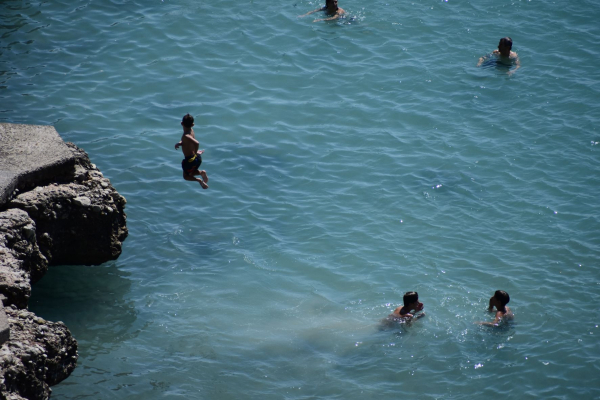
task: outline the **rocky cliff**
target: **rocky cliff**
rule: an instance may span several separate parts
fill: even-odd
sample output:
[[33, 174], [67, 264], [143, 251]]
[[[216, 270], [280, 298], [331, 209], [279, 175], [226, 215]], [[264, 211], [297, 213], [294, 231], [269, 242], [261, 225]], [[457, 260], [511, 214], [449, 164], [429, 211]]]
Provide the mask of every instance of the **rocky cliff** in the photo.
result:
[[64, 143], [54, 128], [46, 126], [0, 124], [0, 399], [48, 399], [51, 392], [50, 387], [69, 376], [75, 367], [77, 359], [77, 342], [62, 322], [53, 323], [36, 316], [27, 310], [32, 284], [43, 277], [49, 266], [69, 264], [94, 265], [115, 259], [120, 255], [122, 243], [127, 235], [125, 208], [126, 201], [90, 161], [86, 153], [71, 143]]

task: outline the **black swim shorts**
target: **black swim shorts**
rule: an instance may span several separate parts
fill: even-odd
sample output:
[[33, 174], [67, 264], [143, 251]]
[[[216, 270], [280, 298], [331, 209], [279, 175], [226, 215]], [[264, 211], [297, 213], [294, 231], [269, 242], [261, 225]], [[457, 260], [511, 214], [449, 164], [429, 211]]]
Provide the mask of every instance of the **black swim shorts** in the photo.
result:
[[187, 174], [189, 174], [196, 171], [200, 166], [202, 162], [202, 159], [200, 154], [195, 154], [182, 160], [182, 163], [181, 163], [183, 171]]

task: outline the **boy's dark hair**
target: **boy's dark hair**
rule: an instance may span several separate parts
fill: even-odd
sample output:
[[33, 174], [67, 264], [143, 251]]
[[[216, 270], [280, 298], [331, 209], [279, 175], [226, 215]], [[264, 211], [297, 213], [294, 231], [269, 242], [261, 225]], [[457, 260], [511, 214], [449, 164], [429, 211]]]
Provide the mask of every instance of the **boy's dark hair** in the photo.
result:
[[187, 128], [191, 128], [192, 127], [194, 123], [194, 119], [193, 116], [188, 113], [188, 114], [185, 115], [182, 120], [182, 125]]
[[406, 306], [413, 303], [418, 301], [418, 293], [413, 291], [409, 292], [406, 292], [403, 297], [403, 302], [405, 306]]
[[495, 300], [496, 299], [504, 306], [509, 303], [510, 299], [509, 294], [506, 292], [502, 290], [497, 290], [494, 295]]
[[505, 37], [500, 39], [500, 45], [504, 44], [505, 45], [510, 49], [512, 49], [512, 39], [509, 37]]

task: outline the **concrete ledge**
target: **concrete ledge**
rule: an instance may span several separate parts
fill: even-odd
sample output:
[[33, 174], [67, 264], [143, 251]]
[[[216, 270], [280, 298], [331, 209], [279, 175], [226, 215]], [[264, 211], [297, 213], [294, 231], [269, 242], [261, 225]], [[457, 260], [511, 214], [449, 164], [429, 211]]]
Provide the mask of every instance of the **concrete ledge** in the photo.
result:
[[0, 123], [0, 210], [13, 197], [15, 190], [28, 190], [36, 186], [44, 185], [52, 181], [68, 180], [72, 174], [75, 163], [75, 157], [53, 126], [28, 125]]
[[[10, 197], [17, 187], [18, 181], [18, 174], [13, 172], [3, 171], [0, 166], [0, 208], [3, 204], [7, 203]], [[0, 136], [0, 165], [3, 163], [2, 147], [4, 143], [3, 142]]]

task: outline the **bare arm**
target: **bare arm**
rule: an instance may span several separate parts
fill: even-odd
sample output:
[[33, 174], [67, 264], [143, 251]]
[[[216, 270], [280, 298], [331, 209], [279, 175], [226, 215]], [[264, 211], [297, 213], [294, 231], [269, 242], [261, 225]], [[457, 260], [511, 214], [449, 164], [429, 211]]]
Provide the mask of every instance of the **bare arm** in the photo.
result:
[[181, 146], [183, 153], [185, 157], [189, 157], [194, 154], [198, 153], [199, 143], [191, 134], [186, 134], [182, 136], [181, 141], [174, 146], [177, 148]]
[[[425, 313], [421, 311], [425, 308], [424, 307], [423, 303], [419, 303], [417, 307], [415, 308], [415, 312], [413, 313], [409, 313], [405, 314], [405, 317], [409, 320], [419, 319], [425, 316]], [[416, 314], [420, 312], [422, 313], [418, 314]]]
[[334, 15], [328, 18], [318, 19], [313, 20], [313, 22], [326, 21], [334, 20], [340, 18], [344, 13], [345, 12], [341, 9], [338, 9]]
[[490, 58], [490, 57], [492, 53], [490, 54], [487, 54], [479, 58], [477, 65], [477, 67], [481, 66], [483, 62]]
[[297, 17], [302, 17], [312, 14], [316, 12], [325, 10], [326, 9], [325, 5], [324, 7], [319, 8], [315, 10], [309, 12], [305, 14], [299, 16]]
[[508, 72], [508, 75], [511, 75], [517, 71], [520, 67], [520, 60], [517, 54], [515, 60], [515, 65], [516, 67]]
[[175, 148], [176, 150], [182, 145], [182, 141], [179, 141], [179, 142], [175, 144]]
[[333, 16], [328, 18], [320, 19], [316, 19], [312, 21], [314, 22], [327, 21], [334, 20], [339, 18], [339, 14], [338, 16], [337, 14]]
[[498, 55], [500, 54], [498, 50], [494, 50], [494, 51], [479, 58], [478, 62], [477, 67], [481, 66], [482, 63], [490, 58], [494, 55]]
[[485, 326], [489, 326], [493, 327], [498, 326], [498, 325], [502, 319], [503, 315], [505, 315], [501, 312], [499, 310], [496, 314], [495, 320], [492, 322], [477, 322], [477, 324]]
[[199, 146], [199, 142], [193, 137], [188, 135], [186, 135], [186, 139], [190, 142], [190, 144], [193, 148], [193, 152], [196, 153], [198, 153]]

